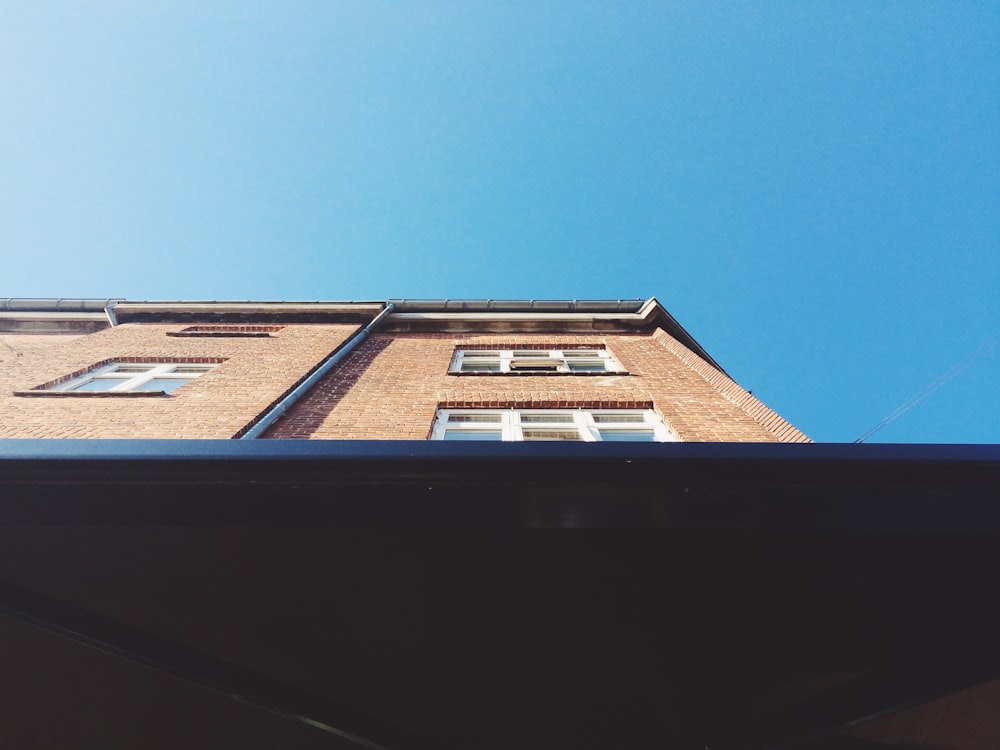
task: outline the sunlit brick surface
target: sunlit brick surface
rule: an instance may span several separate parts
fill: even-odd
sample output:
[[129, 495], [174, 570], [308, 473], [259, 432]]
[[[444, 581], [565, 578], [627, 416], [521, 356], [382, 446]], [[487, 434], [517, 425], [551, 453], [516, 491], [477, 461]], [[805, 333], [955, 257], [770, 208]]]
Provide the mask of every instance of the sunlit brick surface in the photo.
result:
[[[653, 335], [515, 334], [478, 335], [446, 334], [376, 334], [358, 348], [348, 360], [331, 373], [269, 430], [267, 438], [352, 439], [427, 439], [438, 406], [457, 408], [549, 408], [572, 407], [601, 408], [655, 408], [671, 431], [682, 441], [759, 442], [803, 442], [809, 439], [727, 377], [704, 362], [663, 331], [657, 330]], [[490, 346], [494, 348], [560, 348], [556, 345], [606, 346], [631, 374], [590, 376], [560, 375], [452, 375], [447, 372], [456, 347]]]
[[[126, 324], [99, 332], [79, 336], [0, 335], [0, 438], [232, 438], [247, 426], [358, 328], [354, 325], [288, 325], [269, 338], [186, 338], [166, 336], [167, 332], [181, 331], [190, 324]], [[117, 358], [224, 359], [217, 367], [168, 395], [139, 398], [115, 395], [98, 397], [14, 395], [85, 369], [98, 362]]]

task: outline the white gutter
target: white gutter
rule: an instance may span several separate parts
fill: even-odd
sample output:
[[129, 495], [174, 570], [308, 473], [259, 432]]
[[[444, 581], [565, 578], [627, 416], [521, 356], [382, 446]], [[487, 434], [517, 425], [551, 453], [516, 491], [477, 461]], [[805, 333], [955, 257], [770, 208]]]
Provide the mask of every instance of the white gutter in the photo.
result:
[[302, 302], [136, 302], [120, 301], [114, 306], [120, 315], [149, 314], [157, 315], [182, 314], [190, 316], [204, 314], [257, 314], [276, 315], [305, 313], [316, 314], [370, 313], [374, 315], [384, 309], [384, 302], [342, 303]]
[[485, 299], [448, 299], [438, 300], [404, 299], [389, 299], [395, 306], [398, 314], [423, 313], [500, 313], [504, 314], [519, 313], [576, 313], [580, 314], [609, 313], [619, 314], [636, 312], [645, 306], [641, 299], [627, 300], [507, 300]]
[[646, 316], [635, 313], [554, 313], [520, 312], [410, 312], [406, 313], [394, 313], [393, 321], [486, 321], [491, 322], [512, 321], [580, 322], [602, 320], [640, 323], [646, 321]]
[[396, 306], [397, 310], [391, 318], [395, 321], [456, 321], [518, 322], [527, 321], [566, 322], [610, 321], [641, 325], [651, 319], [661, 307], [654, 297], [643, 303], [637, 300], [611, 301], [559, 301], [517, 300], [509, 301], [487, 300], [398, 300]]
[[346, 342], [344, 346], [329, 356], [320, 366], [276, 404], [265, 412], [258, 421], [238, 439], [246, 440], [258, 438], [299, 400], [320, 380], [352, 352], [357, 346], [368, 338], [373, 330], [394, 311], [393, 303], [386, 303], [381, 312], [351, 338]]
[[21, 321], [52, 321], [56, 322], [65, 321], [69, 322], [80, 321], [98, 321], [107, 322], [107, 313], [102, 311], [94, 312], [29, 312], [0, 310], [0, 320]]

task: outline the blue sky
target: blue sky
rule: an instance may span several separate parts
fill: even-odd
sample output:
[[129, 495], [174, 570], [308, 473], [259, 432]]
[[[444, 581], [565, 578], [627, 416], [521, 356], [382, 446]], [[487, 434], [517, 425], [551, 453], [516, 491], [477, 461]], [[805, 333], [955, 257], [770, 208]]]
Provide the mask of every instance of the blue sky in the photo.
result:
[[[0, 297], [77, 296], [141, 299], [627, 298], [656, 296], [741, 384], [819, 441], [851, 441], [1000, 330], [1000, 5], [990, 2], [587, 3], [581, 2], [76, 2], [3, 3], [0, 19]], [[997, 349], [878, 434], [872, 442], [1000, 442], [1000, 354]]]

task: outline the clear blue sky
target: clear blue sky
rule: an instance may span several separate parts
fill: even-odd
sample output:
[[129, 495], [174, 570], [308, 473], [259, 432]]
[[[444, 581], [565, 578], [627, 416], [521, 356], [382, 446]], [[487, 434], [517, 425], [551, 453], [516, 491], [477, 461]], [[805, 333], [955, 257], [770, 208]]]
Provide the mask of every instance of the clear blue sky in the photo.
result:
[[[383, 299], [388, 297], [607, 298], [656, 296], [736, 379], [818, 441], [851, 441], [1000, 330], [1000, 4], [993, 2], [622, 2], [423, 2], [10, 2], [0, 10], [0, 296], [119, 296], [134, 299]], [[1000, 355], [998, 349], [877, 435], [882, 442], [1000, 442]]]

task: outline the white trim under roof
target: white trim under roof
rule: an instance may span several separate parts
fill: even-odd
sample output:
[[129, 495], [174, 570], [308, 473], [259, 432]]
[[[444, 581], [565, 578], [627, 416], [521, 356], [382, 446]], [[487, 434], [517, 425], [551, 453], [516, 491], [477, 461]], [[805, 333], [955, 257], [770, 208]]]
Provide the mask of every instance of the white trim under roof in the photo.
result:
[[702, 359], [725, 375], [723, 369], [655, 298], [645, 300], [465, 300], [459, 299], [320, 302], [188, 301], [130, 301], [118, 299], [20, 298], [0, 298], [0, 331], [19, 332], [89, 332], [122, 322], [176, 322], [202, 317], [265, 318], [269, 316], [315, 322], [339, 320], [365, 324], [392, 305], [396, 308], [379, 327], [383, 330], [461, 330], [478, 327], [515, 332], [541, 330], [555, 324], [570, 332], [610, 331], [616, 328], [630, 329], [659, 325]]
[[116, 313], [120, 315], [137, 314], [172, 314], [195, 315], [242, 314], [272, 314], [276, 315], [306, 313], [328, 314], [359, 313], [369, 313], [374, 316], [385, 308], [385, 302], [132, 302], [122, 301], [115, 306]]

